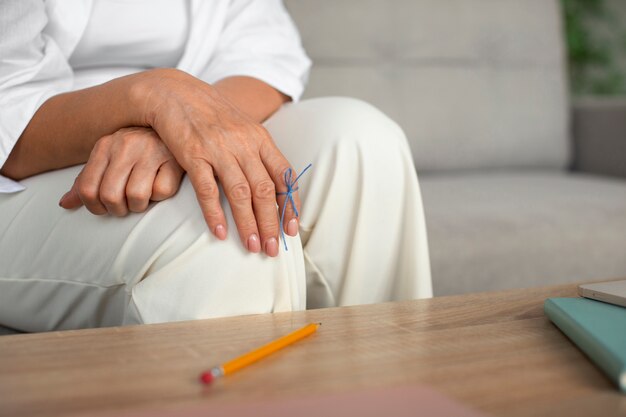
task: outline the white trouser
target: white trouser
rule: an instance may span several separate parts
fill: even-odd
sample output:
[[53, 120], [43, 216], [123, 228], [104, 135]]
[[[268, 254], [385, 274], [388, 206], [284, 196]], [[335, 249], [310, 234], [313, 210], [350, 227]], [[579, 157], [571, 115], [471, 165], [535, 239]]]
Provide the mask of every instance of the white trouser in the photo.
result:
[[396, 124], [370, 105], [353, 99], [322, 98], [284, 106], [265, 124], [277, 144], [296, 170], [301, 171], [310, 161], [314, 165], [299, 181], [302, 208], [299, 237], [287, 238], [288, 252], [280, 241], [280, 255], [275, 258], [248, 253], [240, 242], [227, 201], [222, 198], [230, 232], [226, 241], [219, 241], [208, 232], [189, 182], [185, 179], [176, 197], [151, 205], [147, 212], [121, 218], [91, 215], [84, 207], [70, 212], [57, 206], [59, 198], [70, 188], [81, 166], [38, 175], [22, 182], [28, 187], [21, 193], [0, 195], [0, 324], [25, 331], [37, 331], [171, 321], [257, 313], [297, 310], [305, 308], [378, 302], [390, 300], [430, 297], [432, 292], [423, 209], [415, 171], [404, 134]]

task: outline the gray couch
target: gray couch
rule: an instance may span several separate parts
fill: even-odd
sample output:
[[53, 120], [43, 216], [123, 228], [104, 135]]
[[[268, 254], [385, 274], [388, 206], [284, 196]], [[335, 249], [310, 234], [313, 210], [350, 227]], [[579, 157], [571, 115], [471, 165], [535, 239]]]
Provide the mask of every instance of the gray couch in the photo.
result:
[[626, 276], [626, 170], [626, 101], [584, 101], [572, 104], [568, 96], [561, 10], [557, 0], [286, 0], [286, 4], [302, 34], [304, 45], [314, 62], [306, 97], [337, 95], [357, 97], [377, 105], [403, 127], [410, 142], [423, 194], [429, 238], [435, 295], [441, 295], [562, 283], [580, 280]]

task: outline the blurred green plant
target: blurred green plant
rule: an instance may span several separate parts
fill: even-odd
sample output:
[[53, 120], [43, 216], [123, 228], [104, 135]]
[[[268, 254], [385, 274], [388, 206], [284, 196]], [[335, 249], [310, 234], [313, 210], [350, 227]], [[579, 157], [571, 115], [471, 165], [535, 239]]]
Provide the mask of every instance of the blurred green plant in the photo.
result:
[[[570, 80], [570, 87], [573, 94], [578, 95], [590, 94], [605, 95], [626, 94], [626, 85], [623, 74], [618, 65], [615, 55], [615, 51], [626, 47], [626, 34], [621, 23], [608, 9], [605, 0], [561, 0], [563, 6], [568, 53]], [[611, 37], [602, 36], [597, 29], [602, 26], [606, 28], [605, 32], [610, 33]]]

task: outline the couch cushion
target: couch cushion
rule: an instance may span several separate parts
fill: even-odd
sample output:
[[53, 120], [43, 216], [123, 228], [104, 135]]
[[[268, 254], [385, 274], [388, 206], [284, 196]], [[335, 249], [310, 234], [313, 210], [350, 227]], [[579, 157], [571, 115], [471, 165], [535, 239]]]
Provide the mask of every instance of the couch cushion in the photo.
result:
[[314, 62], [306, 97], [330, 95], [343, 95], [357, 97], [373, 103], [399, 122], [408, 135], [419, 172], [465, 168], [520, 167], [565, 167], [569, 157], [566, 84], [558, 0], [317, 0], [287, 0], [286, 4], [301, 31], [304, 45]]
[[626, 181], [580, 174], [536, 173], [516, 173], [421, 176], [420, 180], [423, 196], [430, 247], [434, 292], [438, 295], [555, 284], [583, 280], [617, 277], [626, 277]]

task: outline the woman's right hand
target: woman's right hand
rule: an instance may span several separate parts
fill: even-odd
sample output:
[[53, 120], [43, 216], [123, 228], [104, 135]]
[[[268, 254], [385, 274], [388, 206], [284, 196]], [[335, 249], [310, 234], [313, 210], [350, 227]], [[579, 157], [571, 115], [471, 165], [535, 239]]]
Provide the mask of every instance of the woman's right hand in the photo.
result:
[[130, 127], [121, 129], [100, 139], [94, 147], [87, 162], [79, 174], [70, 190], [61, 198], [59, 205], [66, 209], [74, 209], [83, 205], [95, 215], [110, 214], [116, 216], [124, 216], [131, 212], [140, 213], [146, 211], [151, 201], [162, 201], [175, 195], [179, 189], [184, 172], [153, 129], [141, 127]]
[[[284, 175], [291, 166], [279, 150], [264, 127], [248, 117], [210, 85], [184, 72], [168, 68], [146, 72], [133, 93], [143, 96], [145, 124], [154, 129], [189, 176], [205, 219], [211, 231], [220, 239], [226, 239], [227, 223], [219, 198], [218, 179], [229, 202], [241, 241], [250, 252], [258, 252], [262, 250], [269, 256], [277, 256], [279, 249], [279, 221], [277, 203], [282, 209], [286, 196], [276, 194], [287, 192]], [[291, 206], [286, 204], [284, 231], [293, 237], [297, 234], [298, 220]], [[301, 207], [298, 195], [294, 192], [293, 197], [298, 211]], [[292, 170], [294, 179], [297, 173]]]

